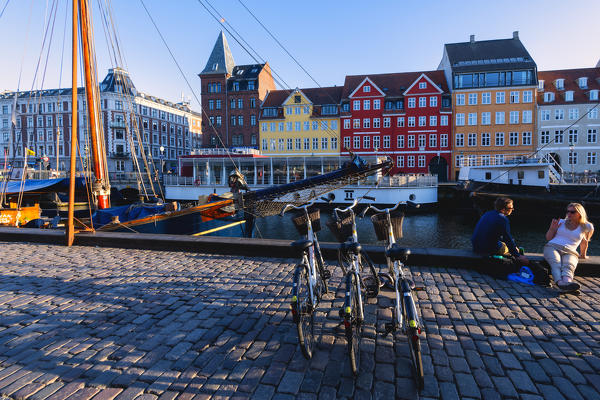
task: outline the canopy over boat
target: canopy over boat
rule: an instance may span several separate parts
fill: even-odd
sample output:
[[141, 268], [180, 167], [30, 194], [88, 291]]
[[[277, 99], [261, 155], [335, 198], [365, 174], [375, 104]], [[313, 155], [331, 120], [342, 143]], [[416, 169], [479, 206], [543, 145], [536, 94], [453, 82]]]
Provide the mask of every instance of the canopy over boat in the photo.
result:
[[[67, 192], [69, 191], [69, 179], [53, 179], [31, 180], [25, 180], [24, 182], [18, 181], [8, 181], [4, 183], [0, 183], [0, 192], [4, 193], [7, 195], [13, 195], [21, 192], [36, 193]], [[82, 178], [76, 178], [76, 190], [84, 190], [86, 185], [85, 183], [85, 179], [81, 177]]]

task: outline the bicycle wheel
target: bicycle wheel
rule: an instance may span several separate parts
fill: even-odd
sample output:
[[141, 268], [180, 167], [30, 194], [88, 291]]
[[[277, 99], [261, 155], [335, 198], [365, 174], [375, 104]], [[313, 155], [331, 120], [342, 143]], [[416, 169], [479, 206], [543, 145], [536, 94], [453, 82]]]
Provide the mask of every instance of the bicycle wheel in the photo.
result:
[[314, 341], [314, 307], [310, 298], [308, 272], [308, 268], [303, 264], [297, 265], [294, 277], [294, 291], [292, 300], [293, 314], [295, 314], [294, 318], [297, 328], [298, 338], [302, 353], [308, 359], [312, 358], [312, 353]]
[[421, 352], [420, 339], [417, 333], [417, 330], [413, 328], [409, 329], [407, 334], [411, 357], [415, 375], [415, 380], [418, 390], [422, 390], [424, 386], [424, 376], [423, 369]]
[[360, 363], [360, 344], [362, 337], [362, 333], [363, 327], [360, 319], [359, 306], [360, 305], [359, 298], [360, 294], [357, 289], [356, 281], [356, 277], [354, 273], [350, 272], [347, 276], [346, 282], [347, 288], [346, 292], [345, 311], [345, 318], [344, 323], [349, 355], [350, 365], [352, 372], [355, 376], [358, 374]]
[[338, 249], [338, 265], [340, 266], [343, 275], [346, 275], [348, 271], [352, 270], [352, 259], [349, 253], [345, 252], [342, 251]]
[[361, 273], [362, 285], [364, 289], [368, 291], [368, 297], [375, 297], [379, 294], [381, 283], [379, 276], [372, 261], [366, 252], [361, 250], [359, 257], [360, 269]]

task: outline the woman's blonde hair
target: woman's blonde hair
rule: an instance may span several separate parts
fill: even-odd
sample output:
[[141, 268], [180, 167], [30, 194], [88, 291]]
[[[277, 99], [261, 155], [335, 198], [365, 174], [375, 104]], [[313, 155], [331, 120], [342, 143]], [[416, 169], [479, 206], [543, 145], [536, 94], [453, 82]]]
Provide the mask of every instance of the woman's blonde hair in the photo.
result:
[[585, 208], [579, 203], [571, 203], [566, 207], [573, 207], [580, 214], [581, 218], [579, 223], [581, 227], [584, 232], [588, 232], [592, 230], [593, 229], [593, 225], [592, 223], [588, 221], [587, 214]]

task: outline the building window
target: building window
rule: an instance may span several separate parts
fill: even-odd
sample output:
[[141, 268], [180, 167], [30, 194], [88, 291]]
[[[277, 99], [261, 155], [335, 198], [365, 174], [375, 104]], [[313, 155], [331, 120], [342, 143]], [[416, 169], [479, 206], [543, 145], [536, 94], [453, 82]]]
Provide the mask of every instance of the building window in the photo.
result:
[[344, 129], [350, 129], [350, 119], [345, 119], [344, 122]]
[[429, 99], [429, 106], [432, 107], [437, 107], [437, 97], [435, 96], [431, 96]]
[[569, 140], [569, 144], [576, 144], [578, 141], [578, 133], [577, 129], [570, 129], [569, 132], [568, 136]]
[[523, 112], [522, 119], [522, 123], [532, 123], [532, 111], [530, 110], [526, 110], [524, 111]]
[[419, 107], [422, 108], [427, 106], [427, 98], [425, 97], [419, 97]]
[[550, 131], [546, 130], [540, 132], [540, 144], [548, 144], [550, 140]]
[[587, 142], [590, 143], [596, 143], [597, 141], [597, 130], [595, 129], [588, 129], [587, 136]]
[[462, 133], [457, 133], [455, 137], [455, 146], [458, 147], [464, 147], [464, 134]]
[[496, 92], [496, 104], [504, 104], [505, 102], [505, 92]]
[[331, 139], [331, 148], [332, 150], [336, 150], [337, 148], [337, 138], [333, 137]]
[[404, 166], [404, 157], [402, 156], [397, 156], [397, 160], [396, 164], [398, 168], [403, 168]]
[[295, 150], [301, 150], [301, 138], [295, 138]]
[[408, 108], [415, 108], [416, 104], [416, 99], [414, 97], [410, 97], [408, 100]]
[[456, 97], [456, 106], [465, 105], [465, 94], [457, 94]]
[[555, 119], [558, 120], [564, 120], [564, 110], [562, 109], [556, 109], [555, 112]]
[[370, 128], [370, 119], [366, 118], [364, 119], [363, 120], [363, 128]]
[[363, 88], [363, 92], [368, 93], [370, 92], [371, 87], [369, 85], [365, 85]]
[[267, 139], [262, 139], [262, 150], [268, 150], [268, 148]]
[[571, 108], [573, 109], [569, 109], [569, 120], [575, 120], [579, 118], [579, 109], [575, 108]]
[[[592, 108], [594, 109], [590, 109], [588, 113], [588, 119], [598, 119], [598, 108]], [[16, 121], [19, 123], [20, 121], [21, 120]]]
[[387, 135], [383, 137], [383, 148], [390, 148], [390, 137], [391, 136]]
[[491, 123], [491, 113], [489, 112], [483, 112], [481, 116], [481, 124], [484, 125], [490, 125]]
[[416, 118], [414, 117], [408, 117], [408, 127], [415, 127], [415, 122]]
[[495, 146], [504, 146], [504, 132], [496, 132], [495, 135]]
[[304, 138], [303, 143], [304, 144], [303, 149], [306, 150], [310, 150], [310, 142], [309, 138]]
[[482, 133], [481, 136], [481, 145], [486, 147], [490, 145], [491, 141], [491, 135], [488, 133]]
[[363, 110], [370, 110], [370, 100], [363, 100]]
[[360, 119], [354, 119], [353, 122], [353, 128], [355, 129], [359, 129], [360, 127]]
[[477, 113], [469, 113], [468, 116], [468, 125], [473, 126], [473, 125], [477, 125]]
[[509, 135], [509, 146], [516, 146], [518, 145], [519, 133], [517, 132], [510, 132]]
[[349, 149], [351, 144], [351, 138], [349, 137], [344, 137], [344, 148]]
[[533, 100], [532, 95], [532, 91], [530, 90], [525, 90], [527, 91], [523, 91], [523, 103], [531, 103]]
[[378, 118], [374, 118], [373, 121], [373, 128], [380, 128], [380, 119]]
[[531, 145], [532, 143], [532, 133], [530, 132], [523, 132], [522, 135], [522, 144], [525, 145]]
[[467, 143], [469, 147], [473, 147], [477, 145], [477, 134], [475, 133], [469, 133], [468, 136], [468, 143]]
[[415, 164], [415, 156], [410, 155], [408, 156], [407, 157], [407, 167], [412, 168], [414, 168]]
[[356, 110], [360, 110], [360, 100], [354, 100], [353, 103], [353, 110], [358, 111]]
[[284, 149], [285, 143], [283, 138], [279, 138], [278, 141], [278, 149], [279, 151], [283, 151]]
[[440, 137], [440, 147], [448, 147], [448, 134], [441, 134]]
[[596, 152], [588, 152], [587, 155], [586, 159], [587, 165], [595, 165], [596, 163]]
[[471, 105], [477, 105], [477, 93], [470, 93], [468, 96], [468, 104]]
[[369, 149], [370, 147], [370, 136], [366, 135], [363, 138], [363, 148], [365, 149]]
[[[318, 130], [319, 126], [319, 122], [317, 121], [313, 121], [312, 124], [312, 129], [314, 130]], [[348, 127], [349, 129], [349, 126]]]
[[456, 125], [459, 126], [464, 126], [465, 124], [465, 117], [464, 113], [457, 113], [456, 116]]
[[509, 123], [512, 124], [518, 124], [519, 122], [519, 112], [517, 111], [510, 111], [509, 118]]
[[495, 115], [495, 124], [504, 124], [505, 122], [505, 113], [503, 112], [496, 112]]
[[315, 137], [314, 137], [312, 141], [312, 149], [314, 150], [318, 150], [319, 148], [319, 138]]
[[519, 103], [519, 91], [511, 91], [510, 94], [510, 103], [513, 104]]
[[430, 116], [430, 126], [437, 126], [437, 116]]
[[377, 99], [373, 100], [373, 109], [375, 110], [379, 110], [381, 106], [381, 100]]
[[414, 148], [415, 146], [415, 135], [408, 135], [408, 147], [410, 148]]
[[398, 135], [397, 138], [397, 147], [400, 148], [404, 148], [405, 143], [404, 136], [400, 135]]
[[418, 142], [419, 148], [424, 148], [426, 144], [426, 135], [423, 134], [418, 136]]
[[482, 95], [481, 104], [491, 104], [491, 93], [489, 92], [483, 92]]
[[426, 126], [426, 116], [419, 116], [419, 126], [422, 127]]
[[426, 89], [427, 87], [427, 83], [425, 82], [419, 82], [419, 89]]
[[354, 149], [360, 149], [360, 137], [358, 136], [354, 136], [353, 141], [353, 145]]
[[286, 122], [286, 131], [293, 131], [293, 123], [291, 122]]
[[446, 115], [442, 115], [440, 118], [440, 125], [443, 126], [448, 126], [448, 116]]
[[[404, 127], [405, 125], [405, 121], [404, 117], [398, 117], [397, 120], [397, 127]], [[384, 121], [384, 126], [385, 124], [385, 119]]]
[[321, 149], [323, 150], [327, 150], [328, 148], [328, 138], [326, 137], [322, 137], [321, 142]]
[[434, 148], [437, 147], [437, 135], [435, 134], [430, 134], [429, 137], [429, 146], [430, 148]]
[[550, 119], [550, 110], [541, 110], [540, 113], [540, 119], [543, 121], [549, 121]]
[[563, 137], [563, 131], [561, 130], [555, 130], [555, 138], [554, 142], [557, 144], [561, 144], [564, 142]]
[[419, 155], [418, 158], [418, 167], [423, 168], [425, 167], [426, 158], [425, 155]]
[[577, 154], [579, 153], [572, 151], [571, 150], [568, 154], [568, 165], [569, 165], [573, 166], [577, 164]]

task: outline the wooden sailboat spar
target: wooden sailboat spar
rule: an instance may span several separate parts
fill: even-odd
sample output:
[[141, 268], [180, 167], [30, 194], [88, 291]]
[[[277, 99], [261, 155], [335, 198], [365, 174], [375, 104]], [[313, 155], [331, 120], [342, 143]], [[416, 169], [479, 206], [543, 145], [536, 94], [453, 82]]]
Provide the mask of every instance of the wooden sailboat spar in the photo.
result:
[[78, 27], [79, 25], [82, 41], [82, 56], [83, 60], [88, 116], [88, 121], [90, 132], [95, 180], [93, 184], [92, 193], [97, 208], [101, 209], [110, 208], [110, 186], [107, 178], [104, 139], [99, 123], [99, 108], [95, 69], [95, 58], [92, 51], [91, 36], [91, 18], [87, 0], [73, 0], [73, 13], [72, 18], [73, 22], [72, 37], [72, 107], [71, 140], [70, 179], [68, 218], [66, 233], [67, 246], [73, 245], [74, 237], [74, 205], [76, 156], [78, 129], [78, 112], [77, 97], [78, 93], [77, 80], [77, 69]]

